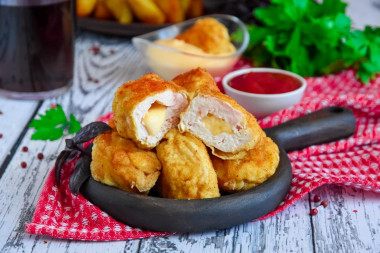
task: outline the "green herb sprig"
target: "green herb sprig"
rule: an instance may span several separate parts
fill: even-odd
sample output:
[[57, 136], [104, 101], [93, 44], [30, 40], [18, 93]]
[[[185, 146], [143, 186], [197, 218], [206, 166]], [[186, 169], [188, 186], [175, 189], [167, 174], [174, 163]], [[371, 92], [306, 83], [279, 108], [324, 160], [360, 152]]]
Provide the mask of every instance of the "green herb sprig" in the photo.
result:
[[354, 67], [357, 71], [357, 77], [364, 83], [374, 78], [376, 73], [380, 73], [380, 28], [366, 27], [364, 31], [352, 29], [350, 18], [345, 14], [346, 4], [340, 0], [325, 0], [321, 3], [317, 3], [311, 0], [271, 0], [271, 6], [255, 9], [254, 14], [262, 23], [262, 25], [247, 25], [250, 37], [250, 42], [245, 56], [253, 60], [254, 66], [268, 66], [285, 69], [307, 77], [312, 76], [324, 75], [338, 72], [348, 67]]
[[66, 116], [61, 106], [62, 105], [57, 104], [55, 108], [52, 108], [46, 111], [45, 115], [39, 114], [40, 119], [33, 119], [29, 125], [29, 127], [36, 129], [31, 137], [32, 140], [50, 140], [52, 141], [61, 138], [64, 134], [65, 129], [70, 134], [77, 133], [81, 129], [80, 122], [76, 120], [73, 114], [70, 114], [69, 120], [67, 120]]

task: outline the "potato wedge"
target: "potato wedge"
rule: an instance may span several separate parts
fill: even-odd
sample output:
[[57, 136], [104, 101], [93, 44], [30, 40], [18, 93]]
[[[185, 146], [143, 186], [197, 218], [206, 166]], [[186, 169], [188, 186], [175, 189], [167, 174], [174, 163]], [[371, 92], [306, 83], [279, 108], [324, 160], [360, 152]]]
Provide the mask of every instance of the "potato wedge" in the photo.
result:
[[105, 3], [108, 8], [112, 13], [115, 19], [120, 23], [124, 24], [128, 24], [132, 22], [133, 18], [132, 12], [126, 0], [106, 0]]
[[203, 15], [203, 4], [202, 0], [192, 0], [190, 3], [190, 5], [186, 13], [186, 17], [189, 18], [193, 18], [198, 17], [202, 15]]
[[180, 0], [153, 0], [159, 8], [164, 14], [167, 22], [174, 23], [182, 22], [185, 18], [185, 14], [183, 10], [179, 1]]
[[165, 16], [163, 13], [152, 0], [127, 0], [130, 7], [135, 17], [139, 20], [145, 23], [154, 24], [163, 24], [165, 21]]
[[94, 17], [98, 19], [109, 19], [113, 18], [113, 14], [112, 13], [108, 8], [105, 3], [106, 0], [98, 0], [98, 1], [95, 7], [94, 13]]
[[186, 15], [186, 13], [190, 5], [191, 1], [192, 0], [179, 0], [182, 10]]
[[94, 10], [97, 2], [97, 0], [77, 0], [76, 3], [76, 10], [77, 16], [82, 17], [86, 17], [90, 15]]

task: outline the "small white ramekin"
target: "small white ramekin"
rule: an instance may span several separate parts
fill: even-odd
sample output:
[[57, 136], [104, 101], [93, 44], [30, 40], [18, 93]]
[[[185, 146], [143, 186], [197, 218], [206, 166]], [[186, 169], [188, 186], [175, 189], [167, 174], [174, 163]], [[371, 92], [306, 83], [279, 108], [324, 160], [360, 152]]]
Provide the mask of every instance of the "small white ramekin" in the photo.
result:
[[[268, 68], [248, 68], [250, 69], [245, 69], [234, 71], [228, 74], [223, 78], [222, 83], [225, 93], [236, 101], [248, 111], [253, 114], [256, 118], [260, 119], [271, 114], [291, 106], [295, 104], [299, 103], [304, 93], [306, 86], [306, 80], [302, 77], [294, 73], [287, 71], [278, 69]], [[289, 92], [277, 94], [257, 94], [240, 91], [231, 87], [229, 84], [230, 80], [237, 76], [249, 73], [251, 72], [255, 72], [278, 73], [286, 75], [298, 80], [301, 84], [301, 86], [295, 90]]]

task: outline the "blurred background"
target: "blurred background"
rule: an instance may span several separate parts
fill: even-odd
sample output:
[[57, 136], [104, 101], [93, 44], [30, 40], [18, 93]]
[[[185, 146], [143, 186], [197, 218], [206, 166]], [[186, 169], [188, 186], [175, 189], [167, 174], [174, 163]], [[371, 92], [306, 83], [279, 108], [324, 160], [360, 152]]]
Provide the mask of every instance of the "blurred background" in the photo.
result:
[[[251, 24], [259, 23], [257, 19], [252, 15], [255, 8], [268, 6], [271, 0], [179, 0], [180, 6], [185, 13], [182, 19], [178, 13], [170, 20], [150, 22], [141, 17], [136, 17], [136, 15], [132, 15], [133, 10], [127, 11], [122, 6], [127, 4], [132, 10], [134, 5], [139, 5], [138, 1], [130, 0], [129, 2], [124, 0], [77, 0], [77, 11], [79, 18], [78, 25], [82, 28], [111, 34], [128, 35], [135, 35], [135, 33], [143, 33], [147, 31], [154, 30], [154, 27], [133, 27], [138, 23], [143, 23], [153, 25], [162, 26], [162, 23], [177, 23], [189, 18], [193, 18], [201, 15], [218, 13], [229, 14], [239, 17], [244, 23]], [[362, 29], [365, 25], [380, 26], [380, 0], [344, 0], [348, 5], [346, 11], [347, 15], [354, 21], [352, 23], [355, 28]], [[134, 24], [127, 29], [133, 30], [138, 29], [132, 32], [107, 30], [102, 27], [107, 24], [97, 22], [97, 26], [90, 18], [99, 21], [113, 21], [119, 23]], [[159, 0], [152, 1], [161, 9], [165, 8]], [[138, 8], [147, 10], [152, 7], [148, 4], [145, 6], [138, 6]], [[172, 13], [177, 12], [176, 7], [168, 7]], [[317, 0], [316, 2], [322, 2]]]

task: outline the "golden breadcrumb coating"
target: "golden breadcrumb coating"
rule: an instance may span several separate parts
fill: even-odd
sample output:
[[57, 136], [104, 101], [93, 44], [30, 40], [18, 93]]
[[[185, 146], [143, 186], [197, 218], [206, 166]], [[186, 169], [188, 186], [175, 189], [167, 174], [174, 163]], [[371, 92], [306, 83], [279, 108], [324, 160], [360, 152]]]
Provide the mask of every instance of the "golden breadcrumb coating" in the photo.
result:
[[224, 152], [214, 148], [212, 149], [210, 148], [213, 155], [225, 160], [229, 160], [242, 159], [247, 153], [247, 151], [231, 152]]
[[197, 199], [219, 197], [220, 195], [217, 181], [217, 177], [205, 145], [199, 139], [188, 133], [180, 133], [175, 129], [171, 129], [164, 138], [168, 139], [160, 143], [157, 147], [157, 155], [163, 166], [161, 175], [159, 181], [159, 186], [162, 196], [166, 198], [181, 199]]
[[175, 77], [172, 81], [178, 85], [184, 88], [187, 95], [189, 99], [191, 99], [196, 96], [199, 91], [204, 89], [207, 90], [211, 90], [219, 93], [219, 89], [213, 78], [211, 74], [204, 69], [198, 67]]
[[116, 127], [114, 117], [111, 117], [109, 120], [108, 124], [112, 129], [116, 129]]
[[247, 190], [262, 183], [274, 174], [279, 163], [279, 150], [276, 144], [268, 137], [264, 137], [261, 141], [255, 148], [248, 151], [242, 159], [230, 160], [223, 160], [214, 156], [211, 157], [213, 164], [217, 174], [219, 187], [221, 189], [228, 192], [237, 192]]
[[[186, 89], [186, 90], [190, 103], [186, 110], [181, 115], [181, 120], [178, 127], [181, 132], [189, 132], [199, 138], [211, 149], [213, 154], [223, 159], [238, 159], [244, 156], [246, 151], [252, 149], [261, 139], [265, 134], [257, 122], [255, 117], [238, 104], [235, 100], [219, 91], [215, 82], [211, 75], [205, 70], [201, 68], [197, 68], [182, 74], [174, 78], [173, 82]], [[229, 150], [221, 150], [213, 145], [216, 136], [210, 136], [210, 138], [202, 138], [205, 134], [195, 130], [194, 126], [194, 122], [198, 120], [196, 117], [201, 117], [201, 116], [205, 110], [220, 112], [219, 115], [211, 115], [224, 120], [227, 118], [224, 111], [228, 107], [233, 107], [232, 111], [229, 108], [228, 112], [235, 111], [232, 113], [237, 113], [242, 115], [238, 129], [234, 129], [235, 133], [241, 131], [241, 130], [249, 132], [249, 140], [241, 144], [238, 148]], [[197, 99], [197, 97], [203, 97], [205, 102], [204, 106], [194, 106], [200, 110], [199, 112], [193, 112], [193, 105]], [[222, 103], [215, 103], [215, 99], [220, 101]], [[225, 120], [226, 124], [231, 124], [226, 120]], [[219, 104], [224, 104], [224, 108]], [[209, 109], [213, 107], [215, 109]], [[224, 144], [229, 145], [229, 143]]]
[[181, 34], [176, 37], [176, 39], [182, 40], [189, 44], [190, 44], [202, 49], [204, 52], [216, 55], [220, 54], [233, 53], [235, 52], [235, 47], [231, 44], [228, 29], [214, 18], [203, 18], [198, 20], [197, 20], [193, 26]]
[[[114, 114], [114, 120], [118, 133], [123, 137], [132, 139], [139, 147], [149, 149], [154, 148], [157, 143], [151, 143], [139, 135], [142, 122], [133, 115], [139, 104], [156, 95], [159, 95], [164, 92], [170, 91], [174, 94], [181, 94], [186, 99], [183, 88], [170, 81], [164, 81], [162, 78], [155, 74], [147, 74], [138, 79], [125, 83], [116, 90], [112, 106], [112, 110]], [[176, 118], [169, 118], [170, 124], [179, 122], [179, 112]], [[166, 133], [165, 131], [162, 136]]]
[[98, 136], [94, 139], [92, 151], [91, 173], [94, 179], [108, 185], [131, 192], [147, 194], [149, 191], [155, 184], [159, 176], [161, 168], [161, 164], [154, 152], [143, 150], [137, 147], [131, 140], [125, 139], [118, 135], [117, 130], [110, 130]]

